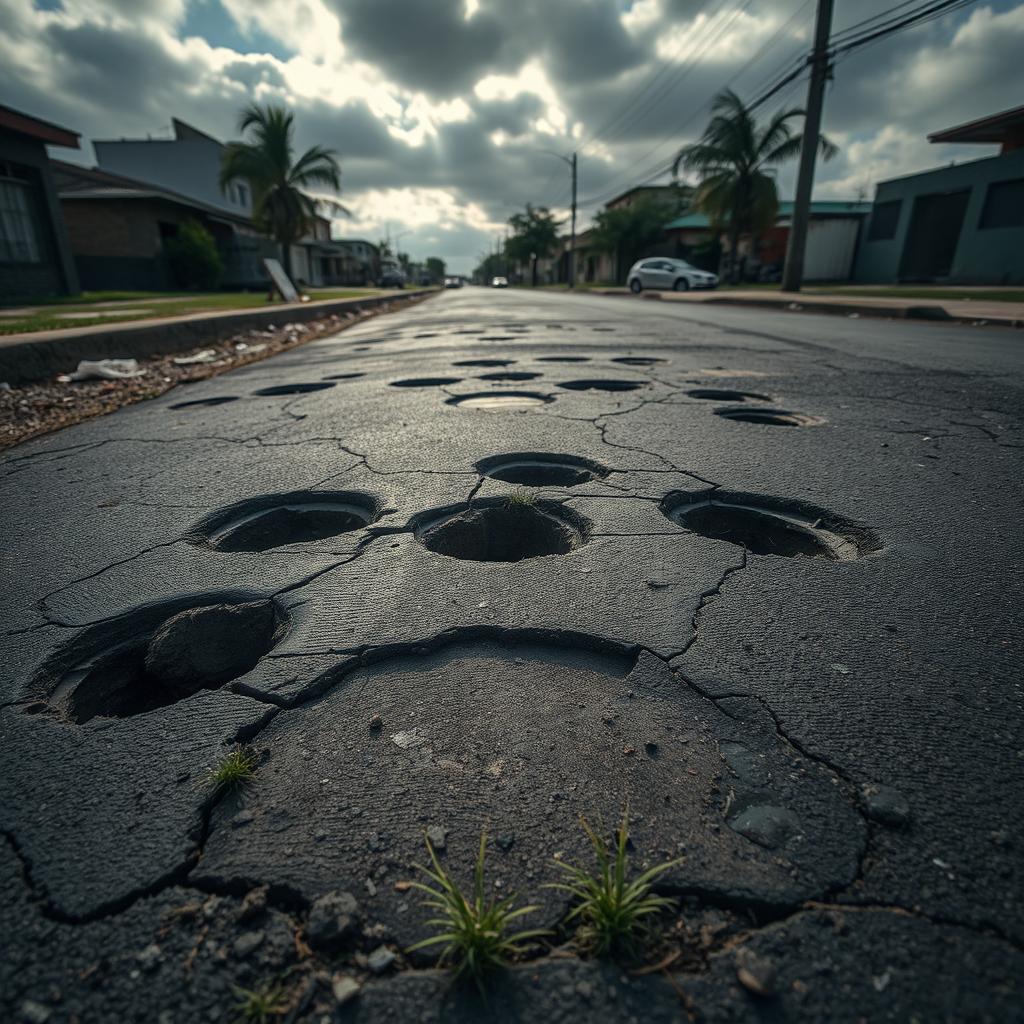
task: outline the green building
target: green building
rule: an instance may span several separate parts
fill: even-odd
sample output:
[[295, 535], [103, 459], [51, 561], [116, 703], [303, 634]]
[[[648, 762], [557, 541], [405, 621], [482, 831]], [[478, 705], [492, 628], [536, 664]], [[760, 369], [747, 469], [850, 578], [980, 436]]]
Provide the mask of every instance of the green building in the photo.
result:
[[857, 255], [853, 279], [862, 282], [928, 282], [985, 285], [1024, 284], [1024, 106], [928, 135], [929, 142], [999, 144], [999, 155], [881, 182], [877, 187], [871, 215]]

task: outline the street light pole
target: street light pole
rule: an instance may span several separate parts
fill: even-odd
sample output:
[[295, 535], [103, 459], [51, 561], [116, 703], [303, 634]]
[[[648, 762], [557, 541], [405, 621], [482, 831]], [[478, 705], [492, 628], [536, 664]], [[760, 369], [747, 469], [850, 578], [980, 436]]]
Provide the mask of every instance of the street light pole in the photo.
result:
[[828, 48], [834, 0], [818, 0], [814, 46], [810, 60], [811, 70], [800, 154], [799, 170], [781, 290], [799, 292], [801, 287], [815, 165], [820, 142], [820, 131], [825, 85], [828, 76], [829, 64]]
[[574, 151], [571, 162], [572, 182], [571, 218], [571, 236], [568, 266], [569, 275], [568, 287], [571, 290], [575, 288], [575, 249], [577, 202], [577, 153]]

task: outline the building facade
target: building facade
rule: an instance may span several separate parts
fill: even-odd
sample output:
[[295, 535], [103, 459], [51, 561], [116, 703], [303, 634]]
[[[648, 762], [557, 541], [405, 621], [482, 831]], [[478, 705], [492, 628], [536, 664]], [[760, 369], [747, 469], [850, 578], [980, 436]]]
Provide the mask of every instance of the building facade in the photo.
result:
[[998, 155], [886, 181], [878, 184], [871, 216], [857, 259], [855, 279], [862, 282], [931, 282], [973, 285], [1011, 285], [1024, 283], [1024, 106], [929, 135], [929, 142], [998, 144], [1002, 148]]
[[73, 294], [79, 292], [79, 281], [57, 195], [47, 150], [47, 145], [78, 149], [79, 134], [0, 105], [0, 302], [14, 302], [28, 299]]

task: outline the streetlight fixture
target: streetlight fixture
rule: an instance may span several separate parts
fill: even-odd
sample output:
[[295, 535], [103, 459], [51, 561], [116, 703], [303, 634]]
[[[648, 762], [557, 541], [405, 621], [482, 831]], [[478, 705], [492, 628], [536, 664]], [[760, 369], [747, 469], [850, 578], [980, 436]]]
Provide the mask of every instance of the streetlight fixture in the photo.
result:
[[577, 199], [577, 153], [575, 152], [569, 157], [554, 151], [546, 150], [540, 150], [544, 154], [554, 156], [566, 163], [571, 168], [572, 195], [571, 204], [571, 235], [569, 257], [569, 273], [568, 287], [571, 291], [575, 285], [575, 246]]

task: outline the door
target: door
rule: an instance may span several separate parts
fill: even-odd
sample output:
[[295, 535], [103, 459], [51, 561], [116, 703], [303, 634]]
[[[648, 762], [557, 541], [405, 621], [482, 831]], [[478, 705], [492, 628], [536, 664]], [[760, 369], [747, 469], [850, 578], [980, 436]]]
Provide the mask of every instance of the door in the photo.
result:
[[904, 249], [899, 279], [906, 281], [925, 281], [948, 277], [952, 268], [971, 190], [918, 196], [915, 201]]

